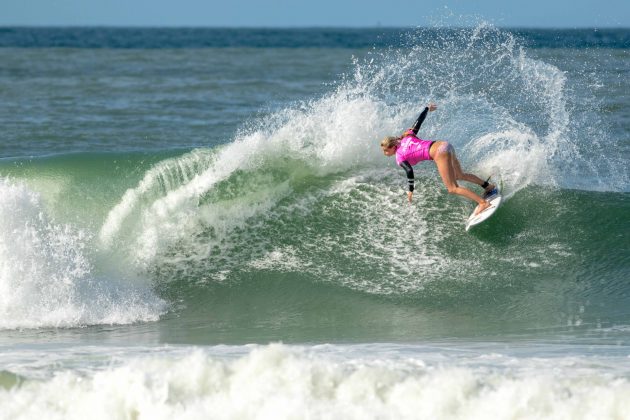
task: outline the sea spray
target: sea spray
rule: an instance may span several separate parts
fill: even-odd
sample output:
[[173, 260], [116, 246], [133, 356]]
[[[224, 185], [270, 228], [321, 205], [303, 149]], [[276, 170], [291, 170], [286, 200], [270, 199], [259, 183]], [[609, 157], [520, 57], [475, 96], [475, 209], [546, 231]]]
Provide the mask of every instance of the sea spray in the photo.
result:
[[[514, 196], [527, 202], [536, 189], [546, 192], [586, 184], [588, 189], [600, 189], [602, 175], [619, 167], [616, 159], [594, 159], [606, 136], [588, 140], [581, 136], [601, 129], [575, 103], [596, 102], [557, 66], [533, 56], [514, 34], [483, 23], [475, 28], [410, 31], [402, 41], [402, 47], [370, 51], [321, 96], [310, 98], [275, 111], [258, 120], [246, 122], [223, 146], [201, 149], [162, 162], [146, 173], [143, 180], [128, 190], [109, 214], [99, 234], [104, 251], [116, 254], [134, 269], [165, 282], [240, 280], [251, 275], [279, 272], [336, 284], [369, 293], [415, 295], [449, 281], [476, 284], [482, 278], [490, 289], [504, 287], [501, 273], [518, 267], [530, 275], [543, 275], [574, 257], [571, 243], [534, 224], [532, 208], [510, 205]], [[416, 193], [413, 206], [405, 204], [404, 180], [392, 161], [383, 157], [377, 144], [382, 136], [398, 133], [410, 124], [428, 101], [437, 101], [439, 109], [429, 115], [420, 132], [422, 138], [449, 140], [454, 145], [465, 170], [502, 183], [508, 200], [497, 217], [494, 229], [507, 229], [506, 250], [499, 250], [490, 243], [476, 244], [460, 239], [460, 229], [473, 203], [447, 195], [433, 164], [416, 165]], [[160, 178], [176, 173], [191, 160], [198, 161], [197, 172], [185, 177], [177, 175], [167, 188]], [[564, 204], [549, 201], [544, 207], [548, 222], [563, 220]], [[544, 243], [546, 251], [526, 249], [530, 243]], [[617, 189], [614, 179], [607, 187]], [[470, 258], [480, 252], [485, 258]]]
[[155, 320], [164, 310], [164, 302], [152, 293], [151, 289], [136, 283], [109, 277], [102, 272], [98, 276], [92, 261], [93, 256], [90, 251], [91, 235], [70, 225], [55, 223], [48, 215], [39, 195], [20, 182], [0, 178], [0, 328], [71, 327], [98, 324], [124, 324], [133, 322]]
[[[328, 93], [295, 104], [244, 125], [226, 145], [206, 150], [200, 149], [155, 165], [136, 186], [129, 189], [107, 217], [98, 237], [105, 251], [116, 253], [138, 271], [160, 273], [161, 278], [197, 277], [223, 279], [227, 273], [245, 270], [271, 255], [286, 255], [292, 270], [375, 293], [416, 292], [462, 263], [475, 272], [480, 268], [463, 256], [450, 255], [446, 266], [443, 243], [469, 211], [462, 200], [447, 198], [432, 165], [416, 166], [418, 208], [406, 209], [394, 163], [382, 157], [377, 142], [382, 136], [402, 131], [429, 100], [437, 102], [440, 108], [429, 116], [420, 133], [423, 138], [444, 139], [454, 144], [464, 167], [483, 177], [492, 175], [510, 197], [532, 184], [555, 187], [570, 183], [557, 160], [583, 161], [588, 158], [575, 146], [567, 76], [557, 67], [530, 57], [515, 35], [483, 23], [472, 29], [410, 32], [403, 42], [406, 47], [372, 51], [363, 59], [355, 59], [354, 66]], [[345, 260], [342, 271], [323, 263], [332, 258]], [[180, 167], [196, 161], [195, 172], [182, 177]], [[286, 262], [276, 258], [278, 270], [287, 270]], [[404, 246], [399, 237], [403, 232], [411, 238]], [[526, 255], [516, 255], [515, 261], [527, 260]], [[167, 184], [161, 180], [165, 177], [176, 180]], [[303, 238], [299, 246], [290, 238]], [[377, 269], [372, 261], [384, 261]]]
[[195, 150], [182, 157], [167, 159], [157, 164], [149, 170], [135, 188], [127, 190], [118, 204], [109, 212], [105, 221], [99, 232], [99, 240], [103, 246], [110, 247], [115, 236], [122, 229], [122, 225], [134, 210], [140, 205], [139, 201], [158, 197], [190, 181], [197, 176], [199, 172], [207, 168], [215, 154], [200, 150]]
[[[106, 247], [111, 244], [111, 238], [118, 235], [125, 220], [134, 211], [138, 213], [136, 226], [132, 226], [135, 237], [131, 242], [137, 266], [144, 268], [157, 256], [181, 238], [199, 231], [200, 226], [208, 226], [219, 235], [217, 246], [231, 230], [242, 227], [245, 221], [256, 215], [263, 214], [290, 193], [295, 183], [308, 176], [319, 177], [342, 171], [363, 161], [361, 151], [367, 150], [367, 158], [376, 161], [376, 151], [365, 148], [364, 140], [370, 136], [373, 126], [365, 123], [366, 115], [373, 115], [368, 121], [380, 121], [375, 104], [371, 100], [347, 98], [344, 91], [341, 99], [336, 96], [305, 105], [305, 109], [289, 109], [275, 115], [270, 126], [241, 136], [232, 142], [216, 150], [212, 160], [193, 177], [167, 190], [155, 180], [162, 176], [162, 171], [170, 171], [191, 158], [187, 155], [169, 161], [150, 171], [136, 187], [127, 191], [120, 202], [109, 214], [100, 232], [101, 243]], [[224, 196], [220, 203], [211, 198], [224, 184], [230, 181], [242, 186], [242, 190]], [[231, 217], [218, 217], [224, 207]], [[249, 182], [241, 183], [242, 176], [249, 178]]]

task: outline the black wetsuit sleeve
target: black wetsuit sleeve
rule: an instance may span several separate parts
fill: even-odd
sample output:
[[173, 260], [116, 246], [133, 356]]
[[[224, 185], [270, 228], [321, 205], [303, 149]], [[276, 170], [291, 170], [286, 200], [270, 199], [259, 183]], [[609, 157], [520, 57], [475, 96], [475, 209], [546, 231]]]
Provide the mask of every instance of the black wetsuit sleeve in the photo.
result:
[[411, 129], [413, 132], [416, 136], [418, 132], [420, 127], [425, 119], [429, 111], [429, 107], [425, 107], [424, 109], [419, 116], [414, 124]]
[[407, 176], [409, 191], [412, 192], [414, 191], [414, 172], [412, 167], [409, 163], [408, 161], [402, 161], [400, 165], [405, 171]]

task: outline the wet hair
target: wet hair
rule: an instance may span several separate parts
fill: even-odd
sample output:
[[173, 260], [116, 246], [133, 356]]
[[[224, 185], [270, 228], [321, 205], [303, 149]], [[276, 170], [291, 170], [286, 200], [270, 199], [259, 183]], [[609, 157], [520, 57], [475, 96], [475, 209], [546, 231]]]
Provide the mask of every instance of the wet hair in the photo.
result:
[[401, 138], [398, 136], [386, 136], [380, 143], [381, 147], [388, 148], [388, 149], [395, 146], [399, 146]]

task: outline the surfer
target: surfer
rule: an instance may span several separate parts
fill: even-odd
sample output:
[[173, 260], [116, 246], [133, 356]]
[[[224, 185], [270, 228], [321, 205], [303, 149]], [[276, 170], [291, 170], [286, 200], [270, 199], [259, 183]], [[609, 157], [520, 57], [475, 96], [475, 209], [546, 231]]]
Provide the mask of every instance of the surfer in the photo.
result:
[[421, 161], [431, 160], [435, 162], [443, 182], [449, 193], [463, 196], [478, 203], [474, 215], [479, 214], [489, 207], [490, 203], [483, 198], [467, 188], [459, 186], [457, 181], [462, 180], [480, 185], [485, 191], [485, 195], [489, 195], [496, 186], [472, 174], [463, 172], [452, 145], [445, 141], [439, 141], [423, 140], [417, 137], [418, 130], [429, 112], [434, 112], [438, 107], [434, 104], [430, 103], [421, 113], [413, 126], [400, 136], [387, 136], [381, 142], [381, 148], [386, 156], [396, 156], [396, 163], [405, 170], [408, 181], [408, 201], [412, 202], [414, 187], [414, 173], [412, 167]]

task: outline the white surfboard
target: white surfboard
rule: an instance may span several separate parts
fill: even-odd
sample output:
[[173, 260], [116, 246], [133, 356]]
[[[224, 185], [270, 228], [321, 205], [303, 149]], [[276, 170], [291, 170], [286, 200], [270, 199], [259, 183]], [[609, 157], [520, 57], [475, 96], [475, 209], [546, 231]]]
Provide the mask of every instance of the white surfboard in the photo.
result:
[[487, 197], [483, 197], [490, 202], [490, 206], [482, 212], [475, 216], [474, 211], [470, 216], [467, 221], [465, 229], [467, 231], [472, 227], [481, 223], [488, 219], [500, 206], [502, 201], [502, 197], [498, 188], [496, 188], [494, 193]]

